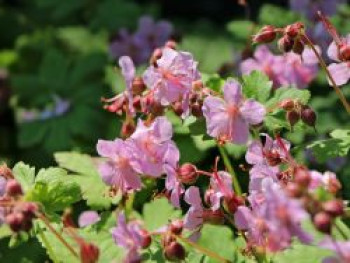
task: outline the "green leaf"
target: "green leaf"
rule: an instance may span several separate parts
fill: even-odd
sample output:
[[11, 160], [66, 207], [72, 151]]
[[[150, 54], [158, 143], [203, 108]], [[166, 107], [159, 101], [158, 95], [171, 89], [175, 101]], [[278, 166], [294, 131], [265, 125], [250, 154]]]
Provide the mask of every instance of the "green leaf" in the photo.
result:
[[59, 165], [59, 166], [77, 174], [69, 175], [70, 179], [75, 182], [80, 186], [83, 198], [91, 208], [98, 209], [108, 209], [112, 203], [118, 203], [121, 197], [120, 195], [113, 197], [109, 197], [109, 187], [105, 185], [101, 178], [91, 157], [87, 155], [81, 154], [74, 152], [63, 152], [55, 154], [55, 158]]
[[221, 92], [221, 89], [225, 82], [225, 80], [221, 78], [218, 74], [214, 73], [216, 74], [207, 75], [209, 74], [202, 74], [202, 78], [204, 83], [205, 83], [205, 86], [212, 90], [216, 92]]
[[62, 211], [67, 207], [81, 199], [81, 194], [80, 190], [79, 185], [71, 181], [65, 180], [65, 182], [61, 181], [51, 181], [53, 182], [42, 181], [36, 182], [34, 188], [26, 194], [26, 199], [32, 201], [40, 202], [44, 206], [46, 211], [54, 212], [55, 211]]
[[173, 206], [169, 203], [167, 199], [163, 198], [158, 198], [151, 202], [144, 205], [143, 213], [143, 217], [146, 228], [150, 231], [151, 231], [155, 230], [165, 225], [172, 219], [179, 218], [181, 214], [181, 211], [175, 210]]
[[235, 38], [236, 38], [240, 40], [245, 41], [251, 37], [252, 31], [254, 27], [254, 23], [250, 21], [244, 20], [237, 20], [229, 23], [228, 22], [227, 29]]
[[270, 81], [267, 75], [259, 71], [254, 71], [248, 75], [243, 75], [243, 92], [247, 98], [252, 98], [257, 100], [258, 101], [263, 103], [266, 102], [270, 95], [272, 87], [272, 81]]
[[21, 163], [16, 164], [14, 168], [12, 170], [15, 178], [21, 185], [24, 191], [25, 192], [29, 191], [33, 186], [34, 185], [35, 173], [35, 168], [32, 168], [28, 165], [27, 165], [22, 162], [19, 162]]
[[330, 134], [331, 138], [329, 139], [316, 141], [306, 147], [312, 150], [314, 155], [319, 162], [324, 162], [332, 158], [342, 156], [347, 156], [350, 148], [350, 130], [342, 130], [338, 129], [340, 130], [335, 130]]
[[297, 14], [275, 5], [266, 4], [261, 8], [259, 18], [259, 22], [264, 25], [273, 25], [277, 27], [283, 27], [296, 21], [300, 21], [301, 20], [301, 16]]

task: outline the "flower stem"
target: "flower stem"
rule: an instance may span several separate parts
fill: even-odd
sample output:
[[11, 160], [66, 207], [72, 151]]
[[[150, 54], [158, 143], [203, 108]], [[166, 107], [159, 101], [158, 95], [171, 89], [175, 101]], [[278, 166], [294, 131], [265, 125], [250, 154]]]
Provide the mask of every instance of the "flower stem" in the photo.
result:
[[227, 154], [223, 146], [218, 145], [218, 148], [221, 155], [223, 159], [225, 166], [232, 177], [233, 186], [236, 194], [238, 195], [242, 195], [242, 191], [236, 174]]
[[327, 68], [327, 66], [326, 64], [316, 49], [313, 43], [312, 42], [304, 32], [303, 36], [307, 43], [309, 45], [316, 56], [321, 66], [324, 70], [326, 72], [327, 76], [332, 84], [333, 87], [335, 91], [342, 103], [348, 113], [350, 114], [350, 106], [345, 97], [338, 86], [337, 85], [334, 79]]
[[208, 250], [209, 249], [204, 248], [196, 243], [195, 243], [191, 241], [186, 238], [180, 236], [176, 236], [179, 240], [185, 243], [186, 243], [194, 248], [200, 252], [212, 258], [217, 260], [217, 261], [225, 263], [229, 263], [231, 261], [227, 259], [226, 259], [212, 251]]
[[69, 243], [65, 240], [64, 239], [51, 225], [47, 218], [43, 214], [39, 213], [37, 213], [37, 216], [47, 227], [57, 238], [72, 254], [74, 256], [77, 258], [79, 258], [78, 254], [75, 251]]
[[48, 251], [48, 253], [51, 257], [51, 258], [54, 263], [58, 263], [57, 257], [51, 245], [48, 241], [42, 229], [39, 226], [39, 236], [41, 237], [42, 241], [43, 242], [45, 246]]
[[349, 238], [347, 234], [347, 232], [346, 234], [343, 228], [347, 228], [347, 226], [339, 219], [340, 220], [335, 220], [333, 225], [334, 225], [337, 230], [342, 237], [346, 240], [350, 239]]

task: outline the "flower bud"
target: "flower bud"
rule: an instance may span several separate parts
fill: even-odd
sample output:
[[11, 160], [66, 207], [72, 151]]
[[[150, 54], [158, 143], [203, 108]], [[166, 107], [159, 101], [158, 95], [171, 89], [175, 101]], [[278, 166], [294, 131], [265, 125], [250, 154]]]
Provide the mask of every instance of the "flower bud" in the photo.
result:
[[286, 186], [285, 190], [286, 190], [287, 195], [294, 198], [298, 198], [302, 196], [303, 192], [302, 188], [296, 183], [292, 182], [289, 182]]
[[122, 125], [121, 131], [120, 134], [122, 138], [127, 138], [131, 136], [135, 130], [135, 124], [130, 122], [131, 121], [124, 121]]
[[286, 112], [286, 118], [289, 123], [291, 127], [292, 130], [293, 128], [293, 126], [298, 122], [300, 118], [300, 114], [296, 111], [293, 110], [291, 111]]
[[80, 245], [80, 255], [81, 263], [94, 263], [98, 262], [99, 254], [99, 248], [95, 245], [91, 243], [83, 242]]
[[225, 220], [224, 219], [224, 215], [222, 211], [220, 210], [213, 211], [211, 210], [207, 210], [203, 211], [203, 220], [207, 223], [215, 225], [219, 225], [223, 224]]
[[322, 204], [322, 207], [325, 212], [334, 217], [342, 215], [344, 212], [344, 208], [343, 201], [341, 200], [331, 200]]
[[191, 111], [192, 115], [198, 118], [202, 117], [203, 115], [202, 109], [202, 105], [199, 103], [197, 102], [191, 105]]
[[259, 32], [255, 35], [254, 35], [252, 40], [254, 44], [255, 43], [269, 43], [273, 41], [276, 37], [277, 34], [276, 33], [275, 27], [271, 25], [267, 25], [263, 27], [262, 27]]
[[224, 203], [226, 210], [233, 214], [236, 212], [238, 207], [244, 204], [245, 201], [243, 197], [237, 196], [235, 195], [231, 198], [227, 198], [223, 199], [226, 201]]
[[316, 120], [317, 118], [316, 114], [311, 108], [306, 106], [306, 107], [303, 108], [301, 112], [301, 118], [303, 122], [309, 126], [314, 127], [315, 127]]
[[145, 229], [141, 229], [140, 232], [140, 234], [142, 238], [142, 248], [144, 249], [148, 248], [151, 244], [152, 240], [150, 233], [146, 230]]
[[328, 234], [331, 232], [331, 216], [328, 214], [324, 212], [319, 212], [314, 216], [313, 221], [316, 228], [321, 232]]
[[37, 212], [39, 209], [38, 205], [36, 203], [32, 202], [26, 202], [19, 205], [19, 207], [20, 211], [22, 212], [26, 220], [31, 220], [35, 217]]
[[185, 184], [193, 184], [197, 179], [199, 175], [198, 175], [196, 166], [190, 163], [186, 163], [184, 164], [178, 168], [177, 173], [178, 176], [181, 182]]
[[179, 243], [177, 242], [172, 242], [164, 248], [164, 255], [167, 260], [172, 261], [179, 261], [184, 260], [186, 255], [184, 247]]
[[285, 32], [289, 37], [294, 38], [299, 35], [300, 31], [304, 28], [304, 24], [299, 22], [295, 23], [294, 23], [290, 25], [286, 26], [285, 31]]
[[304, 49], [304, 44], [300, 39], [296, 39], [294, 42], [294, 43], [292, 51], [297, 54], [301, 55], [303, 53]]
[[183, 113], [183, 107], [181, 102], [177, 101], [178, 102], [173, 103], [172, 108], [174, 112], [177, 116], [181, 116]]
[[7, 195], [13, 197], [15, 197], [23, 194], [22, 188], [20, 184], [14, 179], [10, 179], [12, 180], [8, 180], [6, 186], [6, 190], [5, 190]]
[[136, 111], [141, 111], [142, 109], [141, 101], [141, 97], [139, 96], [135, 96], [133, 99], [133, 106]]
[[23, 214], [18, 212], [14, 212], [16, 213], [11, 213], [6, 216], [5, 221], [9, 226], [12, 231], [14, 232], [18, 232], [22, 230], [22, 226], [25, 220]]
[[287, 111], [289, 111], [294, 110], [295, 106], [296, 106], [294, 100], [290, 99], [286, 99], [282, 100], [279, 104], [279, 107]]
[[329, 178], [328, 185], [327, 184], [327, 189], [330, 193], [335, 194], [342, 188], [341, 184], [338, 179], [334, 178]]
[[311, 181], [311, 176], [307, 169], [306, 169], [302, 167], [298, 167], [294, 172], [294, 182], [300, 186], [306, 188], [307, 188]]
[[339, 56], [342, 61], [350, 61], [350, 45], [341, 45], [339, 49]]
[[176, 235], [178, 235], [182, 233], [183, 227], [183, 220], [179, 219], [175, 220], [173, 220], [170, 224], [169, 228], [172, 233]]
[[146, 86], [142, 78], [138, 76], [134, 78], [132, 82], [132, 91], [134, 95], [138, 95], [142, 94], [142, 93], [146, 88]]
[[161, 243], [164, 248], [171, 244], [171, 243], [176, 241], [175, 235], [174, 237], [172, 234], [173, 233], [167, 232], [162, 236]]
[[293, 48], [294, 44], [294, 40], [290, 37], [288, 35], [284, 35], [283, 37], [279, 39], [278, 44], [279, 49], [283, 52], [290, 52]]
[[170, 40], [166, 42], [165, 47], [172, 49], [174, 49], [175, 51], [177, 44], [174, 40]]

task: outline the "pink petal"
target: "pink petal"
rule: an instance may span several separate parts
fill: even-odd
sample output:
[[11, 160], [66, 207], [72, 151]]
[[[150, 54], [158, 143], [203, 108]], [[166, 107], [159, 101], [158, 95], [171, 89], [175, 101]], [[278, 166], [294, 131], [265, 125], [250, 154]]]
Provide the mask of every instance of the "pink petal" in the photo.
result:
[[78, 220], [78, 225], [81, 227], [83, 227], [97, 223], [101, 219], [99, 215], [96, 211], [86, 211], [82, 213], [81, 213]]
[[192, 187], [188, 188], [185, 194], [185, 196], [184, 198], [186, 202], [196, 208], [202, 208], [202, 202], [200, 197], [199, 188], [194, 186], [190, 186]]
[[223, 88], [224, 92], [224, 97], [225, 101], [229, 104], [238, 105], [242, 99], [242, 94], [241, 87], [240, 83], [235, 80], [232, 79], [227, 81], [226, 82]]
[[[343, 63], [337, 63], [339, 64], [333, 63], [328, 66], [328, 70], [329, 70], [331, 75], [335, 81], [338, 86], [343, 85], [347, 83], [349, 81], [350, 77], [350, 66], [348, 65], [349, 64], [345, 62]], [[328, 79], [329, 85], [332, 85], [332, 83]]]
[[243, 116], [248, 123], [254, 125], [258, 124], [262, 122], [265, 116], [266, 112], [265, 107], [261, 104], [255, 101], [256, 100], [248, 99], [250, 100], [246, 100], [240, 109], [240, 111]]

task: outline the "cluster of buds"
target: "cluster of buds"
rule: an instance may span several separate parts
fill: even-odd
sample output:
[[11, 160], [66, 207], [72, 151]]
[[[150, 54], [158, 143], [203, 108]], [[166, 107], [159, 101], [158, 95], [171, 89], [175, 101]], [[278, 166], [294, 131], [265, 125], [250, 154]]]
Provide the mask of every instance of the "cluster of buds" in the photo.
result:
[[2, 185], [0, 201], [0, 213], [2, 213], [6, 224], [8, 224], [11, 230], [15, 233], [22, 231], [28, 232], [32, 227], [32, 220], [36, 217], [36, 213], [38, 212], [39, 208], [37, 204], [32, 202], [26, 202], [22, 200], [23, 195], [23, 191], [21, 185], [15, 180], [11, 170], [5, 165], [1, 165], [0, 168], [0, 178]]
[[[335, 218], [344, 214], [344, 206], [343, 201], [339, 199], [321, 200], [316, 195], [309, 193], [309, 187], [311, 183], [312, 179], [309, 171], [305, 167], [299, 166], [294, 169], [294, 177], [291, 181], [286, 184], [285, 189], [288, 195], [294, 198], [300, 199], [304, 205], [305, 209], [311, 214], [313, 221], [314, 226], [321, 232], [328, 234], [330, 234], [331, 230], [332, 224]], [[340, 188], [330, 187], [332, 188], [327, 189], [331, 194], [335, 195]], [[340, 185], [336, 178], [332, 180], [335, 182], [328, 182], [334, 186]]]
[[286, 119], [289, 123], [291, 127], [292, 130], [294, 126], [300, 119], [301, 121], [307, 125], [314, 128], [315, 130], [316, 119], [317, 121], [317, 116], [315, 112], [312, 108], [307, 105], [303, 105], [300, 101], [296, 100], [288, 99], [284, 99], [278, 106], [286, 111]]
[[304, 50], [305, 42], [303, 39], [304, 24], [300, 22], [298, 22], [287, 26], [283, 28], [277, 28], [271, 25], [267, 25], [260, 29], [260, 30], [257, 34], [253, 36], [253, 43], [259, 43], [257, 44], [265, 43], [269, 43], [274, 41], [280, 33], [282, 35], [278, 41], [278, 45], [279, 49], [283, 52], [288, 52], [293, 51], [294, 53], [301, 54]]
[[183, 230], [183, 221], [179, 219], [177, 220], [173, 220], [168, 226], [166, 231], [162, 236], [161, 245], [162, 243], [164, 256], [167, 260], [174, 262], [180, 261], [184, 260], [186, 256], [186, 252], [184, 247], [177, 241], [177, 236], [181, 235], [181, 234]]

